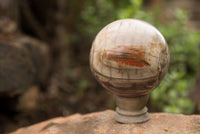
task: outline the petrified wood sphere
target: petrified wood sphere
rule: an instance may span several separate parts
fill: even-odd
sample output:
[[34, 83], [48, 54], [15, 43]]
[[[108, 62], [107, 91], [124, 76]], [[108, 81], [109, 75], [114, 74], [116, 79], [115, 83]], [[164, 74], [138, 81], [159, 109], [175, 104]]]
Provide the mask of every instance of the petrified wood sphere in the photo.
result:
[[159, 85], [159, 84], [165, 75], [168, 69], [169, 61], [169, 53], [167, 44], [164, 38], [160, 32], [156, 28], [149, 24], [145, 22], [139, 20], [131, 19], [123, 19], [111, 23], [106, 26], [99, 32], [94, 41], [92, 45], [90, 56], [90, 63], [91, 69], [96, 79], [100, 82], [102, 86], [114, 94], [118, 96], [127, 97], [135, 97], [139, 96], [146, 95]]

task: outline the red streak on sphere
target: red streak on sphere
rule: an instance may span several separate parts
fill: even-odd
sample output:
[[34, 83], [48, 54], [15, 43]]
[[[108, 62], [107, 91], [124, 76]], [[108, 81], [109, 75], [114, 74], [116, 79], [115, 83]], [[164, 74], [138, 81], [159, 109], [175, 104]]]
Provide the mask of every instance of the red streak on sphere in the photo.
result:
[[134, 47], [123, 46], [119, 46], [115, 48], [114, 48], [111, 50], [107, 50], [105, 55], [106, 55], [107, 60], [111, 60], [116, 62], [120, 65], [125, 65], [139, 67], [149, 66], [150, 65], [145, 59], [145, 50], [140, 48]]

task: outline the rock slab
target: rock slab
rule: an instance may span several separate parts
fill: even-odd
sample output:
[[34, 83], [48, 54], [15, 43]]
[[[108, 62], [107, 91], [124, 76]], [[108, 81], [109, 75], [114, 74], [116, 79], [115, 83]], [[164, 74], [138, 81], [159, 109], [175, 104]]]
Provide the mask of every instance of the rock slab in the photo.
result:
[[61, 117], [42, 122], [28, 127], [18, 129], [17, 131], [10, 133], [13, 134], [200, 134], [200, 115], [184, 115], [176, 114], [158, 113], [154, 113], [150, 114], [151, 118], [151, 120], [147, 122], [140, 124], [121, 124], [116, 122], [113, 117], [114, 117], [115, 112], [110, 110], [106, 110], [106, 111], [87, 114], [85, 115], [76, 114], [66, 117]]

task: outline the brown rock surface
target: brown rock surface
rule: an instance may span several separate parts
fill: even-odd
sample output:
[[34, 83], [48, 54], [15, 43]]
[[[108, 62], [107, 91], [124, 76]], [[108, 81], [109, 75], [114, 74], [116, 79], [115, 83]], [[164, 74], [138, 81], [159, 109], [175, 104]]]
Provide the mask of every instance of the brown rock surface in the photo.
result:
[[151, 116], [151, 120], [145, 123], [141, 124], [121, 124], [114, 121], [113, 117], [115, 113], [114, 111], [108, 110], [106, 111], [100, 112], [83, 115], [78, 114], [72, 115], [68, 117], [61, 117], [42, 122], [31, 126], [19, 129], [17, 131], [10, 133], [13, 134], [168, 134], [200, 134], [200, 115], [186, 115], [174, 114], [160, 113], [156, 113], [150, 114]]

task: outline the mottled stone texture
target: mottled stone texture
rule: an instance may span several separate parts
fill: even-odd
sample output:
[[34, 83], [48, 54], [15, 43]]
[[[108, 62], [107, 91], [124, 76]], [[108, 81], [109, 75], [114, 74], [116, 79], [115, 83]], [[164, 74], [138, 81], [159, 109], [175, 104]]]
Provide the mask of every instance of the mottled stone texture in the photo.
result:
[[113, 22], [104, 27], [97, 35], [94, 40], [92, 46], [90, 54], [90, 64], [91, 70], [96, 78], [102, 86], [114, 94], [119, 96], [128, 97], [135, 97], [143, 95], [147, 95], [149, 93], [158, 86], [164, 77], [168, 69], [169, 61], [169, 53], [168, 46], [164, 38], [160, 32], [154, 27], [146, 22], [140, 20], [132, 19], [122, 19]]
[[151, 118], [151, 120], [147, 122], [140, 124], [122, 124], [115, 122], [113, 117], [114, 117], [115, 112], [110, 110], [100, 112], [83, 115], [78, 114], [72, 115], [68, 117], [61, 117], [42, 122], [31, 126], [19, 129], [11, 134], [168, 134], [200, 134], [200, 115], [184, 115], [176, 114], [156, 113], [150, 114]]

